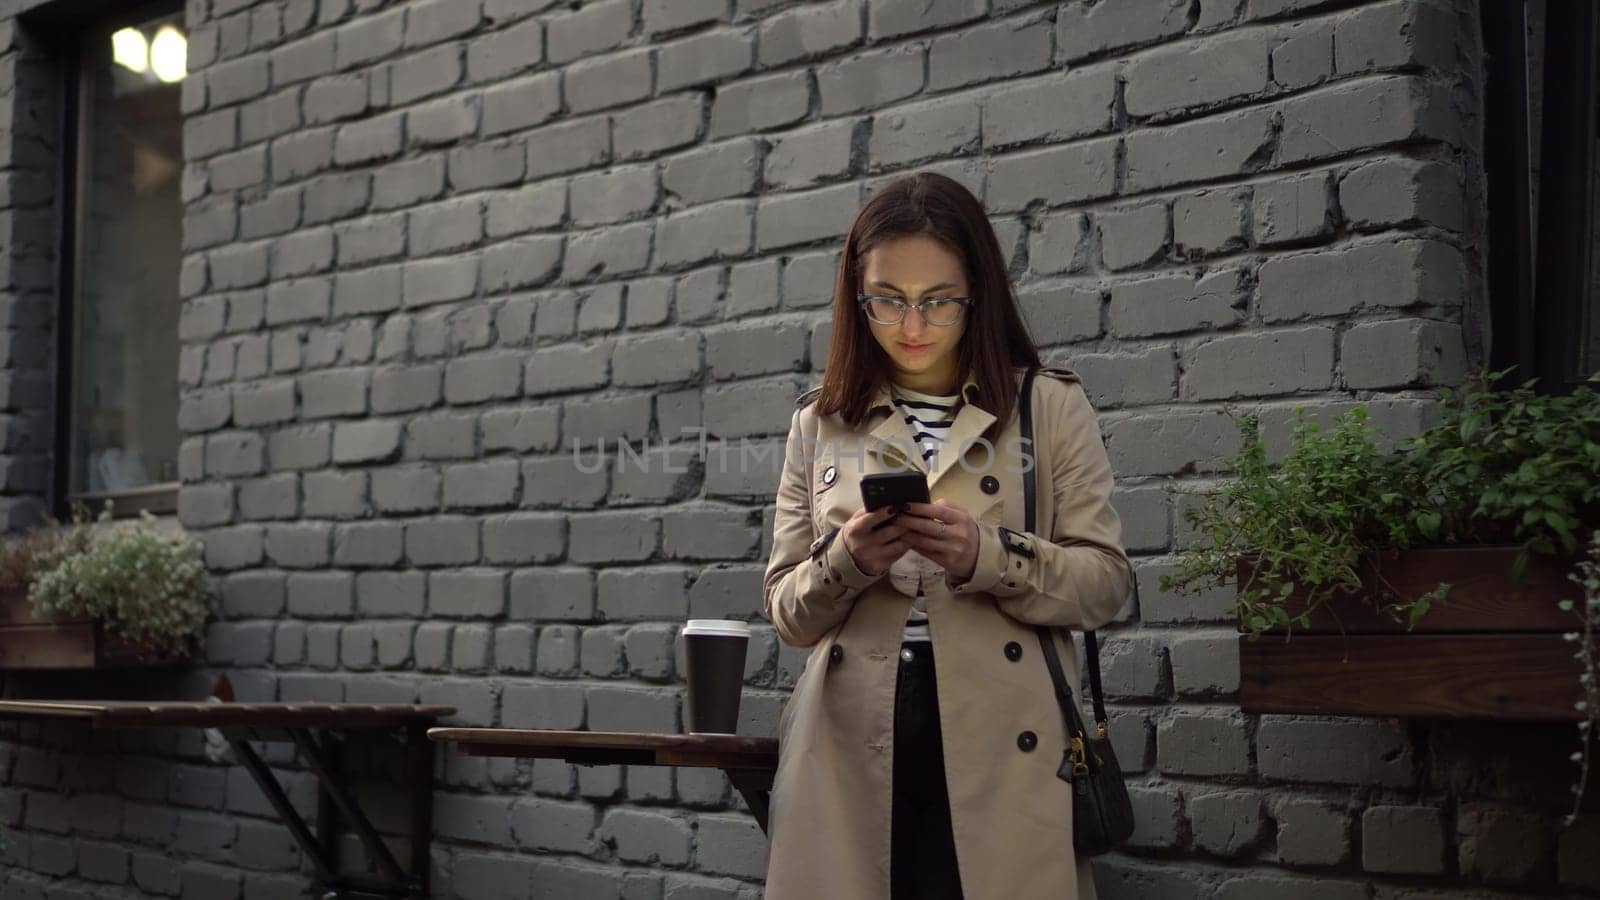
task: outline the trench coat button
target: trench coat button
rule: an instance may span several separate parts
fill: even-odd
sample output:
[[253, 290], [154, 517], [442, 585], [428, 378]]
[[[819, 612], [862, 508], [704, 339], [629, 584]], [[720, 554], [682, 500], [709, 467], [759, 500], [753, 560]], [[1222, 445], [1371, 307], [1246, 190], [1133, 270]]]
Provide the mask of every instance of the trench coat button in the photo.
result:
[[998, 492], [1000, 488], [999, 480], [994, 476], [990, 475], [986, 475], [980, 481], [980, 489], [987, 494], [994, 494]]
[[1004, 653], [1007, 659], [1014, 662], [1018, 661], [1022, 656], [1022, 647], [1018, 642], [1010, 641], [1004, 647]]
[[1017, 742], [1018, 748], [1024, 752], [1031, 752], [1037, 747], [1037, 737], [1035, 733], [1031, 731], [1023, 731], [1018, 735]]
[[830, 648], [829, 655], [829, 660], [830, 664], [837, 664], [842, 661], [844, 654], [843, 648], [836, 644]]
[[831, 486], [837, 478], [837, 468], [830, 464], [824, 471], [822, 475], [822, 481], [825, 486]]

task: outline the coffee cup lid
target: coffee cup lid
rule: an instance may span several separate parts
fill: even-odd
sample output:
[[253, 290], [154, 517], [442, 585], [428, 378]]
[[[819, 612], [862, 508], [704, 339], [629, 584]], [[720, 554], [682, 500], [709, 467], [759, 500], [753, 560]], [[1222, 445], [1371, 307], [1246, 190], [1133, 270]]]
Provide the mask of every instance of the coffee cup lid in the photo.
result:
[[693, 634], [717, 636], [744, 637], [749, 637], [749, 626], [746, 622], [735, 620], [709, 619], [689, 619], [683, 630], [685, 634]]

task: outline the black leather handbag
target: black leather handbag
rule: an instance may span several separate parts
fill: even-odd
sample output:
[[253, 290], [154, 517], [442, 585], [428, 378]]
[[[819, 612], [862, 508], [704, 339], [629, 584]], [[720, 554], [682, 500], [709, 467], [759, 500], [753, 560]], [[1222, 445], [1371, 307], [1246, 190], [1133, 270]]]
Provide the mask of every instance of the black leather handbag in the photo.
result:
[[[1072, 785], [1074, 836], [1074, 849], [1078, 855], [1092, 856], [1106, 853], [1127, 841], [1135, 827], [1131, 802], [1109, 738], [1108, 725], [1101, 684], [1098, 645], [1094, 630], [1085, 630], [1084, 641], [1095, 723], [1093, 733], [1085, 726], [1051, 634], [1059, 629], [1064, 641], [1072, 641], [1070, 630], [1035, 626], [1065, 724], [1069, 742], [1056, 776]], [[1031, 391], [1037, 369], [1029, 369], [1023, 379], [1019, 410], [1021, 434], [1030, 450], [1033, 446]], [[1024, 472], [1024, 503], [1026, 531], [1033, 532], [1036, 524], [1036, 465]], [[1136, 599], [1138, 590], [1136, 577], [1132, 583]]]

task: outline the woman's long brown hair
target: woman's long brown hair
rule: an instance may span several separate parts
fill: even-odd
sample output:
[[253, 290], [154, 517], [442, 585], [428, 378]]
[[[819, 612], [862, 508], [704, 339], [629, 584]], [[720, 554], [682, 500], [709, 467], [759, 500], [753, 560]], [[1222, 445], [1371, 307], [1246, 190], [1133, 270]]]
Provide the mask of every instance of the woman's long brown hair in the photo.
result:
[[868, 402], [891, 363], [872, 335], [856, 299], [861, 289], [865, 254], [886, 239], [925, 234], [940, 240], [964, 261], [973, 303], [958, 350], [961, 376], [972, 372], [980, 390], [976, 403], [997, 417], [985, 435], [992, 440], [1008, 422], [1017, 404], [1016, 368], [1041, 366], [1039, 354], [1017, 307], [998, 241], [981, 203], [961, 183], [941, 174], [922, 172], [895, 179], [878, 190], [858, 212], [848, 233], [836, 283], [828, 362], [817, 404], [819, 414], [837, 413], [854, 429], [865, 419]]

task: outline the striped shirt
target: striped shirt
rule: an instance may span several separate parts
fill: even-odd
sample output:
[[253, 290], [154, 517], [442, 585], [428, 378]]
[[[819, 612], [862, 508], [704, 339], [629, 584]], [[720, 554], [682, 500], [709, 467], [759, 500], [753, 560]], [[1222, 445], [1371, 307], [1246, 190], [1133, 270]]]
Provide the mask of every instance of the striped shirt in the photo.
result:
[[[936, 458], [948, 436], [953, 425], [960, 402], [960, 395], [942, 396], [928, 395], [891, 384], [891, 398], [898, 413], [904, 418], [915, 441], [921, 449], [924, 462], [930, 470], [934, 468]], [[926, 601], [919, 582], [903, 635], [903, 642], [931, 642], [926, 607]], [[914, 551], [908, 551], [901, 560], [906, 566], [926, 565], [922, 557]]]

